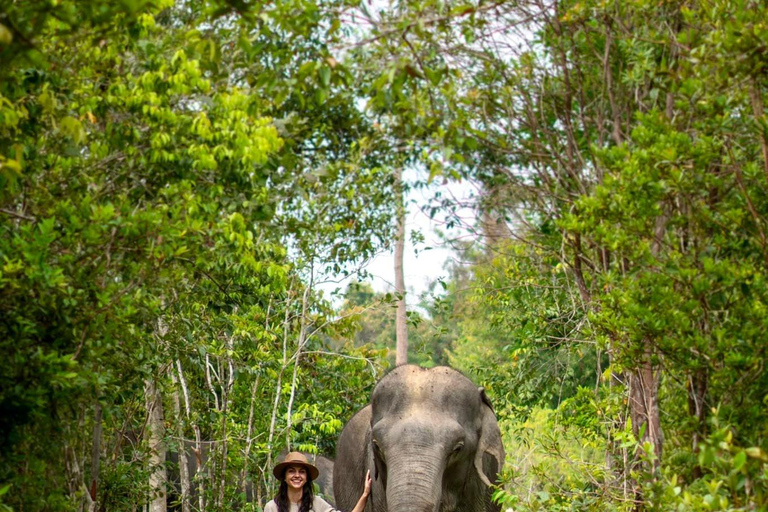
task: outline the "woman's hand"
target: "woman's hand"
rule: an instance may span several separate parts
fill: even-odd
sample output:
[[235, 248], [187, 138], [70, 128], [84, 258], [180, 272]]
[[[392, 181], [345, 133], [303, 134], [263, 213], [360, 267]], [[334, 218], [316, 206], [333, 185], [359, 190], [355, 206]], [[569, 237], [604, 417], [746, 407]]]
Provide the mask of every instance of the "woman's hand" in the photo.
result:
[[370, 476], [370, 470], [368, 470], [366, 474], [365, 481], [365, 485], [364, 490], [353, 510], [350, 512], [363, 512], [365, 508], [367, 501], [371, 491], [372, 480]]
[[366, 474], [365, 483], [365, 487], [363, 492], [363, 496], [368, 497], [370, 494], [371, 490], [372, 480], [370, 474], [370, 470], [368, 470]]

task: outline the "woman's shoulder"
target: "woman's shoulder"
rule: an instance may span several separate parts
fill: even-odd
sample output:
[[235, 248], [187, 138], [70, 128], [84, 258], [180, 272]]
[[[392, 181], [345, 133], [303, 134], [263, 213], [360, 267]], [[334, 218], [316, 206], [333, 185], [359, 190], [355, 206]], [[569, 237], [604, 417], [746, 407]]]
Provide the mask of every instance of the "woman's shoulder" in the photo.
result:
[[264, 508], [264, 512], [278, 512], [278, 508], [276, 503], [274, 499], [272, 500], [271, 500], [266, 504]]
[[319, 496], [314, 496], [313, 503], [313, 512], [327, 512], [335, 510], [331, 505]]

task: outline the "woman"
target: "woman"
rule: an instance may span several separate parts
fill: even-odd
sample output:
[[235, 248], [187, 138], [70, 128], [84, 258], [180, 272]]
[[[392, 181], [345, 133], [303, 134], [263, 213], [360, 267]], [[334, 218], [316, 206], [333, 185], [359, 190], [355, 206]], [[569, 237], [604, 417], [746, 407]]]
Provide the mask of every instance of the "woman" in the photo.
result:
[[[335, 511], [332, 506], [321, 498], [314, 495], [312, 483], [319, 475], [319, 470], [308, 462], [305, 456], [299, 452], [291, 452], [286, 456], [284, 461], [275, 466], [273, 473], [280, 482], [280, 486], [276, 497], [265, 506], [264, 512], [324, 512]], [[351, 512], [363, 512], [371, 489], [370, 471], [366, 475], [364, 492]]]

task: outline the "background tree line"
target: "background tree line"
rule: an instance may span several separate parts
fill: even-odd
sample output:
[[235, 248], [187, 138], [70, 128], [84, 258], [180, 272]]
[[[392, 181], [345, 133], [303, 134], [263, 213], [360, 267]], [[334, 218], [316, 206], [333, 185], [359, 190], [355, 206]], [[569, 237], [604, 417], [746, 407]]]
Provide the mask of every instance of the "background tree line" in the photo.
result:
[[459, 226], [463, 207], [475, 208], [474, 243], [457, 243], [463, 260], [409, 318], [410, 360], [427, 365], [450, 363], [487, 387], [500, 417], [509, 459], [497, 499], [514, 510], [760, 510], [767, 505], [766, 263], [768, 126], [765, 115], [767, 15], [764, 4], [752, 1], [660, 2], [477, 2], [413, 1], [380, 6], [354, 2], [107, 1], [0, 2], [0, 303], [3, 358], [0, 362], [0, 507], [17, 510], [258, 509], [273, 490], [269, 470], [277, 453], [288, 446], [332, 454], [341, 423], [366, 401], [371, 385], [393, 359], [395, 310], [390, 297], [359, 283], [347, 288], [343, 305], [325, 301], [317, 284], [351, 273], [394, 237], [400, 169], [413, 166], [426, 184], [459, 180], [480, 190], [469, 206], [439, 192], [425, 210]]

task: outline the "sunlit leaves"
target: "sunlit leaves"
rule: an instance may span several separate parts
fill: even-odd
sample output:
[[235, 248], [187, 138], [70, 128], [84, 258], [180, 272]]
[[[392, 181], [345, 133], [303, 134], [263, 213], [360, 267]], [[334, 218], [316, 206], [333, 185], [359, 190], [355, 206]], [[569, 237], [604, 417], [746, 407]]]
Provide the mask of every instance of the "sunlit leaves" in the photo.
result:
[[[579, 378], [594, 372], [595, 397], [605, 392], [603, 405], [594, 408], [603, 418], [611, 471], [591, 474], [603, 487], [558, 500], [570, 488], [543, 471], [528, 492], [527, 502], [507, 494], [505, 503], [524, 510], [581, 508], [586, 510], [621, 509], [626, 503], [610, 489], [616, 483], [635, 485], [651, 507], [693, 510], [734, 509], [765, 504], [764, 492], [733, 485], [731, 459], [763, 488], [764, 477], [737, 452], [706, 455], [710, 475], [701, 475], [695, 461], [700, 439], [714, 431], [712, 415], [726, 417], [745, 445], [763, 443], [765, 380], [758, 369], [765, 353], [759, 332], [766, 330], [764, 318], [755, 312], [765, 310], [766, 209], [765, 64], [765, 9], [750, 2], [713, 2], [702, 4], [581, 1], [543, 7], [537, 3], [477, 5], [412, 2], [376, 16], [361, 10], [371, 25], [370, 40], [359, 50], [362, 68], [370, 72], [370, 108], [386, 118], [390, 135], [416, 139], [431, 157], [429, 178], [468, 175], [485, 193], [476, 206], [484, 213], [498, 213], [515, 242], [490, 244], [487, 256], [474, 264], [467, 286], [478, 290], [472, 295], [453, 293], [444, 301], [468, 308], [450, 354], [453, 363], [481, 373], [503, 392], [517, 414], [521, 403], [558, 405]], [[643, 421], [632, 425], [627, 416], [627, 376], [645, 363], [659, 376], [658, 401], [666, 448], [661, 461], [649, 455]], [[637, 471], [643, 462], [681, 476], [662, 485], [659, 473]], [[585, 358], [607, 349], [610, 357]]]
[[[0, 241], [3, 330], [9, 356], [0, 366], [1, 378], [20, 383], [0, 393], [4, 432], [11, 432], [0, 481], [14, 481], [13, 503], [28, 503], [32, 494], [46, 500], [49, 510], [66, 510], [78, 500], [80, 485], [57, 501], [49, 490], [81, 478], [47, 462], [86, 442], [93, 426], [88, 418], [77, 430], [68, 428], [98, 400], [104, 407], [105, 438], [137, 426], [142, 420], [144, 378], [157, 379], [167, 396], [178, 391], [168, 373], [168, 364], [186, 369], [191, 412], [188, 418], [167, 417], [193, 438], [192, 421], [213, 439], [234, 432], [226, 481], [255, 462], [243, 458], [249, 404], [256, 406], [251, 456], [260, 464], [282, 447], [284, 437], [268, 443], [262, 434], [269, 429], [275, 379], [292, 371], [294, 361], [287, 356], [300, 332], [311, 332], [302, 349], [325, 353], [325, 336], [346, 336], [348, 328], [334, 323], [330, 307], [311, 293], [305, 310], [296, 301], [307, 289], [301, 279], [308, 264], [336, 269], [372, 254], [386, 230], [386, 184], [371, 154], [356, 144], [368, 128], [355, 103], [348, 72], [317, 36], [339, 25], [332, 7], [292, 1], [260, 6], [231, 1], [199, 2], [97, 2], [98, 6], [63, 1], [14, 7], [5, 20], [40, 22], [33, 41], [23, 41], [15, 31], [2, 62], [23, 63], [0, 70], [0, 182], [1, 186]], [[351, 358], [302, 357], [295, 406], [313, 400], [327, 411], [315, 429], [310, 417], [296, 417], [298, 442], [331, 450], [342, 419], [359, 406], [376, 373], [367, 373], [372, 352], [354, 348]], [[142, 448], [124, 454], [119, 441], [102, 469], [99, 505], [120, 511], [147, 488]], [[242, 500], [232, 485], [226, 489], [227, 504]], [[33, 462], [24, 476], [14, 470], [20, 460]], [[39, 437], [51, 440], [38, 448], [26, 441]], [[277, 417], [282, 417], [287, 405], [278, 401]], [[144, 479], [124, 486], [120, 479]], [[231, 408], [222, 407], [229, 392]]]

